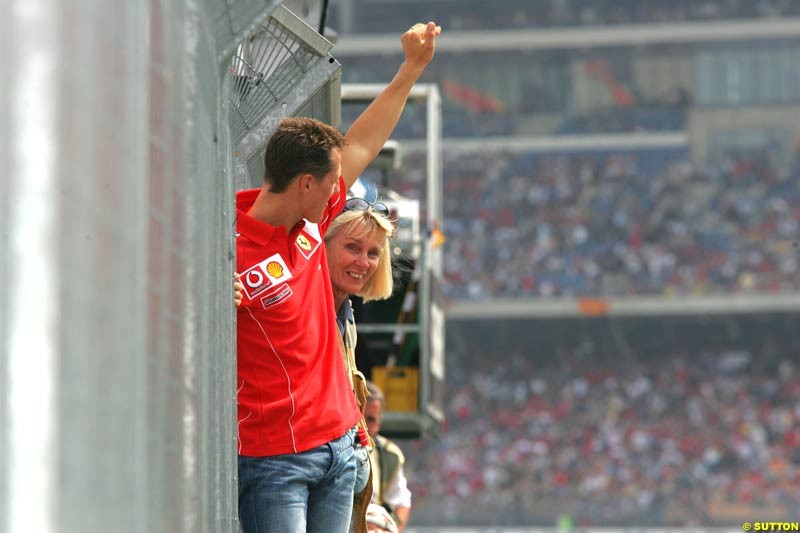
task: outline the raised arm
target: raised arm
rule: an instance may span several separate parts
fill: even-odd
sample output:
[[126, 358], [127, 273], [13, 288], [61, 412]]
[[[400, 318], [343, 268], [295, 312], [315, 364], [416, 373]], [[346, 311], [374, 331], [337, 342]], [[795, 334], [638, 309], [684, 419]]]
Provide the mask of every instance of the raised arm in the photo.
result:
[[354, 122], [346, 135], [348, 142], [342, 153], [342, 171], [348, 190], [370, 162], [374, 160], [396, 126], [413, 86], [433, 57], [435, 48], [435, 39], [442, 30], [433, 21], [426, 24], [417, 23], [402, 35], [401, 40], [405, 58], [393, 79], [387, 86]]

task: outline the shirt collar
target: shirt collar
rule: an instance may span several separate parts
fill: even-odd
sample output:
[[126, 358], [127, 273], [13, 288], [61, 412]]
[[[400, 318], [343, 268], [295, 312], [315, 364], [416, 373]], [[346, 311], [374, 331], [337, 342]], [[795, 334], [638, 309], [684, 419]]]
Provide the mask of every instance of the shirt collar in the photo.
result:
[[350, 299], [346, 297], [344, 301], [340, 307], [337, 312], [337, 317], [344, 322], [345, 321], [354, 322], [354, 316]]
[[341, 334], [344, 335], [345, 329], [345, 323], [349, 321], [352, 325], [355, 321], [354, 316], [350, 299], [346, 298], [337, 311], [336, 316], [337, 325]]
[[[265, 245], [270, 242], [278, 228], [257, 219], [247, 214], [258, 196], [260, 189], [249, 189], [236, 192], [236, 213], [237, 232], [260, 245]], [[330, 219], [338, 215], [344, 209], [344, 200], [346, 196], [346, 185], [344, 179], [339, 177], [339, 194], [329, 200], [325, 215], [320, 225], [327, 228]], [[295, 228], [285, 228], [285, 232], [289, 233]], [[297, 225], [301, 225], [306, 222], [303, 218]]]
[[258, 244], [265, 245], [271, 240], [277, 228], [273, 226], [248, 215], [247, 211], [252, 207], [261, 189], [252, 189], [236, 192], [236, 206], [237, 212], [236, 216], [237, 232]]

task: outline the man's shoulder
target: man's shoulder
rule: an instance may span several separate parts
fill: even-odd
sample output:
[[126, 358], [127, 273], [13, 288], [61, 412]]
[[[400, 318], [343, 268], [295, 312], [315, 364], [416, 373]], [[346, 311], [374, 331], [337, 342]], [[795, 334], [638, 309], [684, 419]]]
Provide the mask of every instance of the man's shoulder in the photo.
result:
[[[236, 243], [237, 247], [249, 247], [253, 245], [261, 246], [265, 246], [271, 243], [276, 233], [277, 228], [263, 221], [250, 216], [249, 212], [261, 190], [259, 189], [240, 190], [236, 194], [236, 229], [237, 239]], [[238, 239], [239, 236], [243, 236], [247, 239]]]
[[386, 450], [387, 452], [397, 456], [402, 460], [404, 459], [403, 453], [400, 447], [393, 441], [381, 435], [377, 435], [375, 439], [377, 447]]

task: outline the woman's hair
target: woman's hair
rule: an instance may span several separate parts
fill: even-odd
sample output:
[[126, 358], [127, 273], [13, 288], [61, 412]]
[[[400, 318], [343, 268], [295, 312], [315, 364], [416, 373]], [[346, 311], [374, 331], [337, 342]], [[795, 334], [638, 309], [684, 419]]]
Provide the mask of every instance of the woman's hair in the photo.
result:
[[344, 211], [333, 220], [325, 236], [326, 243], [341, 232], [345, 237], [360, 239], [376, 234], [383, 237], [382, 247], [377, 267], [371, 278], [367, 280], [361, 292], [355, 295], [362, 298], [366, 302], [373, 300], [382, 300], [390, 297], [393, 289], [393, 279], [389, 241], [394, 231], [394, 226], [388, 218], [370, 208], [365, 210], [360, 209]]

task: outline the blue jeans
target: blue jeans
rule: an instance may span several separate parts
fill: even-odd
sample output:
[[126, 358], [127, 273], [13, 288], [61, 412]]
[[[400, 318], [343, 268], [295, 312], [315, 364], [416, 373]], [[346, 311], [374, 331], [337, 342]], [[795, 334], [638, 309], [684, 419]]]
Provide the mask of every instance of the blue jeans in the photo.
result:
[[371, 468], [369, 460], [369, 454], [367, 448], [357, 442], [354, 446], [355, 457], [356, 461], [356, 474], [354, 490], [354, 494], [359, 494], [365, 489], [368, 482]]
[[356, 472], [354, 446], [355, 430], [350, 430], [343, 436], [317, 448], [300, 453], [265, 457], [238, 456], [239, 489], [239, 515], [243, 533], [347, 533], [350, 521]]

